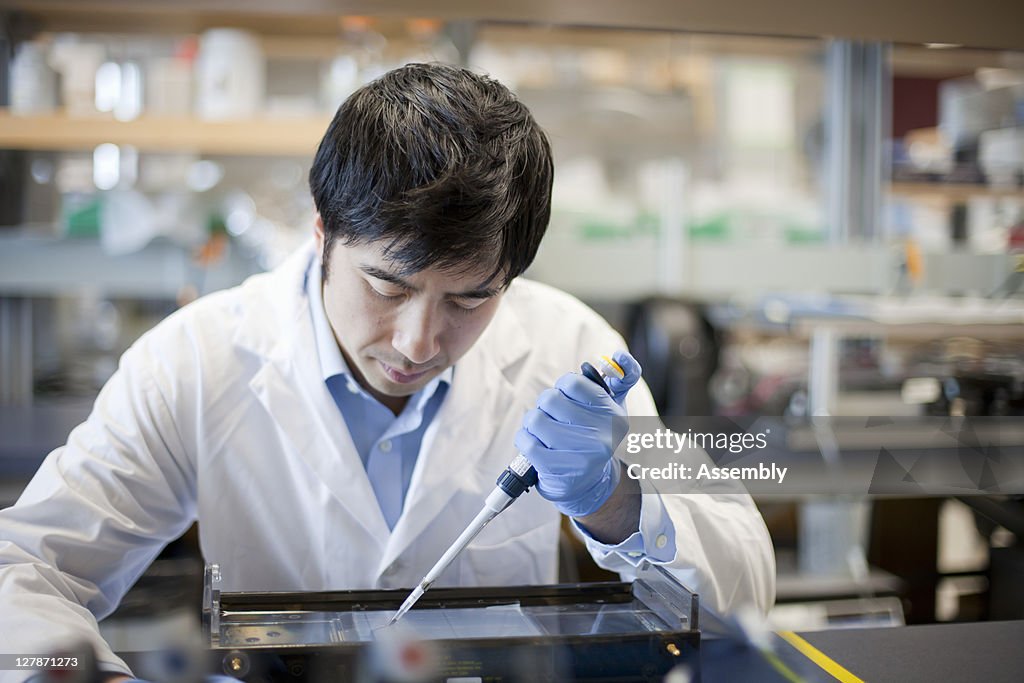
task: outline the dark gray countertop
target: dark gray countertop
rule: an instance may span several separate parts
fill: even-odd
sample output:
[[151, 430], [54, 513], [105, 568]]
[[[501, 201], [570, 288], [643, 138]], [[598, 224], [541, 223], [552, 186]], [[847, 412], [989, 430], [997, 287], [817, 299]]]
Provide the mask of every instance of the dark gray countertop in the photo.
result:
[[953, 682], [1018, 683], [1024, 679], [1024, 620], [1018, 621], [986, 622], [824, 631], [798, 634], [805, 640], [862, 680], [871, 682], [930, 683], [936, 681]]

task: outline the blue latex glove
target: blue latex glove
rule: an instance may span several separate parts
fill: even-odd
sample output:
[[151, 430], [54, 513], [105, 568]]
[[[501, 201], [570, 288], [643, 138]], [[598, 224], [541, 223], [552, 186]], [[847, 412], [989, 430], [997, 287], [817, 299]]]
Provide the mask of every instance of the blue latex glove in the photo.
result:
[[553, 389], [545, 390], [538, 399], [537, 407], [527, 412], [515, 439], [515, 446], [530, 462], [538, 472], [537, 489], [541, 496], [550, 501], [564, 514], [574, 517], [582, 517], [597, 511], [608, 499], [619, 483], [621, 466], [612, 456], [628, 429], [625, 396], [641, 377], [641, 367], [626, 351], [617, 351], [613, 357], [626, 374], [623, 378], [610, 378], [606, 380], [612, 395], [581, 374], [569, 373], [560, 378]]

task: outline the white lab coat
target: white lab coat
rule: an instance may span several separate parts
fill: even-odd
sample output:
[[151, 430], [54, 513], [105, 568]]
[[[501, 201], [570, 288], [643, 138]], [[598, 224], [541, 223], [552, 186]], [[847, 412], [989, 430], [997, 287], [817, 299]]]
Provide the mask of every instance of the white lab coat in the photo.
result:
[[[15, 507], [0, 512], [0, 650], [36, 654], [69, 637], [92, 638], [107, 669], [124, 666], [99, 640], [95, 619], [107, 616], [164, 545], [198, 518], [205, 561], [220, 564], [225, 590], [283, 591], [412, 587], [474, 515], [498, 474], [514, 456], [513, 438], [524, 414], [543, 390], [582, 360], [624, 346], [620, 337], [596, 314], [566, 293], [521, 279], [513, 283], [480, 341], [457, 363], [450, 392], [426, 434], [400, 519], [392, 531], [387, 526], [352, 440], [320, 375], [308, 302], [302, 282], [313, 252], [303, 248], [273, 272], [252, 277], [240, 287], [208, 296], [167, 318], [133, 345], [99, 396], [91, 416], [71, 433], [67, 444], [49, 455]], [[644, 496], [641, 528], [654, 530], [668, 514], [675, 529], [677, 554], [668, 565], [712, 607], [728, 609], [747, 602], [766, 610], [774, 596], [774, 559], [763, 521], [747, 495]], [[438, 584], [470, 586], [556, 582], [560, 515], [534, 492], [496, 519], [450, 567]], [[648, 389], [642, 383], [632, 391], [626, 404], [632, 415], [656, 414]], [[587, 540], [598, 564], [630, 576], [631, 563]]]

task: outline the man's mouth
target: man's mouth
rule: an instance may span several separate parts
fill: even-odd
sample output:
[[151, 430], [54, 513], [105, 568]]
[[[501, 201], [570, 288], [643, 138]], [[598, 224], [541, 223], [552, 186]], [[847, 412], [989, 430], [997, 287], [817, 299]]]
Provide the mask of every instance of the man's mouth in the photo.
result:
[[386, 375], [390, 379], [394, 382], [401, 384], [407, 384], [415, 381], [426, 375], [430, 370], [430, 368], [418, 371], [406, 372], [398, 369], [382, 361], [377, 360]]

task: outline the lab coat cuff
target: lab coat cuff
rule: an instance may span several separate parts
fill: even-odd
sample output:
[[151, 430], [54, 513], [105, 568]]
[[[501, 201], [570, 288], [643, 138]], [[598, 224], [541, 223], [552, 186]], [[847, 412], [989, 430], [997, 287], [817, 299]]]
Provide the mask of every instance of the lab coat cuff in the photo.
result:
[[618, 544], [610, 545], [599, 542], [573, 518], [572, 523], [585, 539], [591, 551], [601, 556], [606, 556], [615, 553], [631, 565], [638, 566], [645, 560], [657, 564], [668, 564], [674, 561], [676, 556], [675, 529], [660, 495], [650, 482], [641, 479], [640, 483], [642, 496], [639, 529]]

